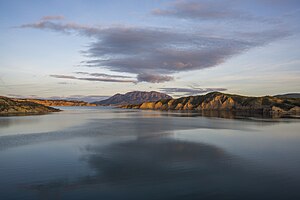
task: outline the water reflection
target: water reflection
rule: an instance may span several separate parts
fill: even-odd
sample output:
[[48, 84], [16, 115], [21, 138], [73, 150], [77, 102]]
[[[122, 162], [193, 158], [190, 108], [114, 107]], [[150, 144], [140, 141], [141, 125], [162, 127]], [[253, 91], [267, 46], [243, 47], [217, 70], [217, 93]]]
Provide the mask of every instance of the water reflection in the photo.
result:
[[269, 119], [273, 120], [276, 119], [281, 120], [285, 118], [295, 119], [299, 117], [292, 115], [286, 115], [278, 113], [273, 114], [256, 112], [246, 111], [217, 111], [213, 110], [193, 111], [186, 111], [182, 110], [184, 111], [159, 111], [159, 113], [163, 116], [192, 117], [212, 117], [230, 119]]
[[[231, 120], [214, 119], [206, 118], [188, 118], [166, 117], [140, 117], [137, 112], [138, 117], [134, 116], [123, 118], [111, 118], [89, 119], [82, 118], [87, 121], [83, 125], [82, 122], [75, 126], [59, 131], [39, 133], [5, 135], [0, 138], [0, 150], [19, 146], [59, 140], [64, 140], [79, 137], [98, 137], [106, 135], [113, 136], [126, 136], [149, 137], [153, 137], [158, 134], [159, 135], [166, 132], [171, 132], [175, 130], [204, 129], [218, 129], [241, 130], [252, 130], [246, 122], [237, 123]], [[42, 120], [39, 126], [43, 126], [48, 120]], [[69, 120], [68, 115], [64, 120], [60, 119], [62, 123]], [[54, 121], [48, 121], [51, 128]], [[70, 119], [77, 118], [74, 117]]]
[[[65, 112], [55, 114], [47, 116], [30, 116], [19, 118], [0, 118], [0, 125], [5, 131], [10, 126], [11, 134], [1, 132], [0, 139], [0, 199], [134, 199], [300, 199], [298, 188], [300, 184], [300, 178], [296, 169], [300, 168], [299, 155], [300, 149], [298, 143], [300, 135], [296, 132], [299, 128], [299, 122], [292, 120], [259, 120], [245, 120], [209, 118], [192, 113], [161, 112], [155, 111], [139, 111], [111, 109], [84, 109], [78, 110], [71, 108]], [[68, 124], [68, 126], [48, 131], [46, 126], [52, 127], [57, 121]], [[16, 130], [26, 129], [26, 124], [36, 131], [21, 134]], [[259, 160], [265, 159], [268, 166]], [[278, 168], [279, 164], [283, 166]]]
[[[162, 138], [140, 139], [117, 143], [107, 146], [100, 146], [94, 145], [86, 147], [87, 154], [83, 158], [96, 173], [92, 176], [82, 177], [73, 182], [68, 182], [64, 180], [43, 184], [26, 186], [31, 190], [36, 190], [40, 196], [50, 199], [67, 196], [73, 199], [87, 198], [90, 199], [104, 198], [111, 199], [144, 199], [181, 199], [183, 198], [194, 199], [204, 198], [209, 199], [289, 199], [299, 197], [297, 193], [297, 186], [292, 184], [283, 184], [286, 177], [280, 174], [269, 171], [263, 171], [253, 167], [249, 168], [249, 163], [215, 146], [207, 144], [182, 141], [175, 140], [169, 137]], [[89, 193], [85, 192], [88, 187]]]
[[11, 120], [8, 118], [2, 118], [2, 120], [0, 120], [0, 127], [7, 127], [11, 126]]
[[92, 119], [105, 119], [128, 118], [169, 118], [178, 117], [182, 118], [201, 117], [206, 121], [205, 117], [213, 118], [212, 117], [228, 119], [237, 119], [257, 121], [269, 121], [273, 123], [285, 121], [290, 122], [291, 119], [270, 118], [270, 116], [246, 112], [214, 111], [205, 111], [201, 112], [197, 111], [162, 111], [140, 110], [113, 109], [105, 107], [82, 108], [66, 107], [60, 107], [60, 109], [65, 109], [64, 111], [47, 115], [28, 116], [18, 117], [0, 117], [0, 135], [11, 135], [15, 133], [22, 134], [47, 132], [51, 131], [62, 130], [74, 126], [82, 125]]

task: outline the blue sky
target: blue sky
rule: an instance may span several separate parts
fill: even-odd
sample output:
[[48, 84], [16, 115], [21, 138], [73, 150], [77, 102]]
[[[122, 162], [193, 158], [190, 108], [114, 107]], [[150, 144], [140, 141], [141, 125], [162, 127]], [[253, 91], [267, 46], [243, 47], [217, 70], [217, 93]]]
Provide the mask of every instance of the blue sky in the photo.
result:
[[91, 0], [74, 0], [32, 1], [0, 0], [0, 94], [10, 96], [65, 97], [77, 95], [86, 96], [90, 95], [105, 96], [136, 90], [149, 91], [153, 90], [165, 92], [174, 96], [194, 95], [216, 90], [247, 95], [269, 95], [293, 92], [300, 92], [300, 29], [299, 25], [300, 15], [300, 1], [292, 0], [254, 0], [250, 1], [222, 0], [209, 1], [205, 0], [173, 0], [169, 1], [155, 0], [142, 1], [138, 0], [120, 1], [114, 0], [101, 1]]

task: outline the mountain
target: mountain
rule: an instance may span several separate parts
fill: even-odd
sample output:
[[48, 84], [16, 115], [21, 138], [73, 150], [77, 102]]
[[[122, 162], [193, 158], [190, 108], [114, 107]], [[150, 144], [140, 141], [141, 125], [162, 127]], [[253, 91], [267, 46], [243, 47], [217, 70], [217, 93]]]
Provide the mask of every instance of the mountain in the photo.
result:
[[39, 104], [33, 102], [25, 101], [20, 101], [13, 99], [1, 96], [0, 97], [0, 115], [16, 115], [35, 114], [44, 114], [52, 112], [57, 112], [61, 110], [57, 109]]
[[266, 113], [270, 114], [275, 113], [300, 113], [300, 99], [282, 99], [270, 96], [257, 97], [253, 97], [243, 96], [231, 94], [226, 94], [218, 92], [214, 92], [204, 95], [184, 97], [176, 99], [161, 100], [156, 102], [146, 102], [141, 104], [135, 105], [126, 105], [121, 108], [151, 109], [158, 110], [197, 110], [228, 111], [246, 111], [260, 113]]
[[85, 101], [80, 101], [62, 100], [53, 100], [35, 99], [13, 99], [19, 101], [19, 102], [24, 101], [31, 102], [44, 105], [47, 106], [96, 106], [96, 104], [84, 102]]
[[94, 102], [92, 102], [98, 105], [120, 105], [135, 104], [139, 104], [145, 102], [155, 102], [159, 100], [166, 99], [172, 99], [172, 97], [166, 94], [154, 91], [149, 92], [139, 91], [132, 91], [134, 92], [129, 92], [125, 94], [116, 94], [109, 98], [105, 100]]
[[300, 98], [300, 93], [287, 93], [289, 94], [284, 94], [276, 95], [273, 97], [282, 98]]

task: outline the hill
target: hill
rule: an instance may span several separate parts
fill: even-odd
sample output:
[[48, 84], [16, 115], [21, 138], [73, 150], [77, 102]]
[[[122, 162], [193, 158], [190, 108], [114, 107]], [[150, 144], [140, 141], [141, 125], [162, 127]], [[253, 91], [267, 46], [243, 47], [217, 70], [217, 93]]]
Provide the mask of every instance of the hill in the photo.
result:
[[284, 94], [276, 95], [273, 97], [282, 98], [300, 98], [300, 93], [287, 93], [289, 94]]
[[275, 113], [300, 113], [300, 99], [282, 99], [269, 96], [257, 97], [239, 96], [241, 95], [226, 94], [218, 92], [213, 92], [205, 95], [194, 96], [184, 97], [176, 99], [161, 100], [156, 102], [146, 102], [141, 104], [133, 105], [122, 106], [122, 108], [150, 109], [159, 110], [197, 110], [228, 111], [246, 111], [258, 113], [266, 113], [270, 114]]
[[146, 102], [155, 102], [159, 100], [166, 99], [172, 99], [172, 97], [166, 94], [158, 92], [153, 91], [149, 92], [139, 91], [132, 91], [134, 92], [129, 92], [125, 94], [116, 94], [109, 98], [105, 100], [94, 102], [92, 103], [99, 105], [119, 105], [136, 104], [140, 104]]
[[44, 105], [47, 106], [96, 106], [96, 104], [86, 102], [82, 101], [70, 100], [53, 100], [35, 99], [13, 99], [20, 102], [22, 101], [31, 102]]
[[15, 115], [40, 114], [44, 114], [52, 112], [57, 112], [61, 110], [57, 109], [39, 104], [33, 102], [25, 101], [20, 101], [5, 97], [1, 96], [0, 97], [0, 115]]

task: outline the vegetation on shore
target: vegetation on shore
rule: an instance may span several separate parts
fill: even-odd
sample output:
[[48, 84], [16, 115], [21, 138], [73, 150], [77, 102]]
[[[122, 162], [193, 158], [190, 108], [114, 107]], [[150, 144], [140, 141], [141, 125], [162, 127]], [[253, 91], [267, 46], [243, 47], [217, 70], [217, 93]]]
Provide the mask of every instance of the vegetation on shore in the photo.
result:
[[12, 99], [7, 97], [0, 96], [0, 115], [24, 115], [39, 114], [43, 114], [61, 111], [58, 109], [54, 108], [43, 105], [29, 101]]
[[257, 113], [278, 114], [278, 113], [287, 114], [296, 114], [300, 113], [300, 98], [287, 98], [283, 99], [270, 96], [256, 97], [243, 96], [239, 95], [231, 94], [226, 94], [219, 92], [213, 92], [205, 95], [182, 97], [183, 98], [161, 100], [154, 102], [147, 102], [140, 104], [132, 105], [134, 104], [121, 106], [121, 108], [138, 109], [168, 110], [179, 110], [212, 111], [249, 111]]
[[44, 105], [47, 106], [96, 106], [96, 104], [90, 103], [84, 101], [66, 100], [56, 100], [38, 99], [13, 99], [20, 102], [23, 101], [27, 102], [31, 102]]

